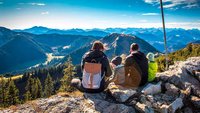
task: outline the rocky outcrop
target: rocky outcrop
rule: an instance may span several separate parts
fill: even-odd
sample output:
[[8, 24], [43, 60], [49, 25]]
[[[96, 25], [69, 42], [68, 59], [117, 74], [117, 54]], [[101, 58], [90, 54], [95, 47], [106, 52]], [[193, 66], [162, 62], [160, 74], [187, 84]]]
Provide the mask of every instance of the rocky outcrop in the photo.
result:
[[[18, 113], [22, 112], [31, 113], [42, 112], [55, 113], [66, 113], [70, 112], [74, 113], [83, 112], [94, 113], [98, 112], [107, 113], [152, 113], [200, 113], [200, 83], [198, 79], [200, 75], [198, 75], [200, 68], [200, 57], [193, 57], [195, 58], [190, 58], [186, 61], [182, 61], [176, 62], [174, 66], [170, 66], [169, 70], [162, 73], [157, 74], [156, 82], [148, 85], [144, 88], [143, 87], [136, 89], [125, 89], [117, 87], [112, 86], [113, 84], [109, 86], [107, 91], [97, 94], [91, 94], [85, 93], [78, 96], [74, 96], [73, 94], [61, 95], [56, 95], [49, 98], [35, 100], [35, 101], [28, 102], [22, 105], [14, 106], [6, 109], [0, 110], [0, 113], [11, 113], [15, 112]], [[148, 89], [149, 93], [145, 93], [142, 91]], [[154, 87], [158, 87], [157, 91]]]

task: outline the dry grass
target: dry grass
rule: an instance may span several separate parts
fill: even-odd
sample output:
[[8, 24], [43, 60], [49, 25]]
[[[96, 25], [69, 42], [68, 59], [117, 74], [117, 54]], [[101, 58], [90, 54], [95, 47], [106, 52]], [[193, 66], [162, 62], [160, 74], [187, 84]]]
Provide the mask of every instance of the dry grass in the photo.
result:
[[[13, 80], [21, 79], [23, 76], [24, 75], [17, 75], [10, 78], [12, 79]], [[9, 78], [3, 77], [4, 80], [8, 80]], [[0, 82], [2, 79], [3, 78], [0, 78]]]
[[14, 111], [17, 111], [17, 106], [12, 105], [13, 106], [11, 106], [8, 108]]
[[74, 91], [72, 92], [60, 92], [56, 95], [58, 95], [66, 97], [73, 96], [74, 97], [78, 97], [83, 96], [83, 93], [79, 91]]

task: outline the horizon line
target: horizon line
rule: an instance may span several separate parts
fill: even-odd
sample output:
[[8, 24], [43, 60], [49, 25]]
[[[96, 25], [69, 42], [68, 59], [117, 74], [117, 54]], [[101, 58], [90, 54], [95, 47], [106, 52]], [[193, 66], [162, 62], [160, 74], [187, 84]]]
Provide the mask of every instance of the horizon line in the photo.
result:
[[[124, 29], [132, 28], [141, 29], [152, 29], [150, 28], [155, 29], [164, 29], [161, 27], [114, 27], [100, 28], [77, 28], [79, 27], [69, 28], [64, 29], [62, 28], [56, 28], [44, 26], [39, 26], [41, 25], [37, 26], [37, 25], [31, 27], [23, 28], [17, 29], [19, 28], [11, 28], [3, 26], [0, 25], [0, 27], [2, 27], [12, 30], [23, 30], [30, 29], [36, 27], [41, 27], [49, 29], [60, 30], [70, 30], [75, 29], [88, 30], [92, 30], [96, 29], [100, 30], [111, 29], [117, 29], [115, 28]], [[195, 29], [200, 30], [200, 28], [195, 28], [197, 27], [190, 28], [176, 27], [166, 27], [166, 29], [178, 29], [191, 30]]]

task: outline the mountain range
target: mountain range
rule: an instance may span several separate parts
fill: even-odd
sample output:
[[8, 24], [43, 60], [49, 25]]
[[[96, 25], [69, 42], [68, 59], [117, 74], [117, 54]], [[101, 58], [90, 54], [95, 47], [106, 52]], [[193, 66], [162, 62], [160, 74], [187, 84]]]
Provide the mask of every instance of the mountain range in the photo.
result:
[[[99, 37], [90, 36], [72, 35], [48, 34], [45, 34], [39, 35], [23, 32], [16, 32], [6, 28], [0, 26], [0, 74], [2, 73], [13, 72], [17, 72], [23, 70], [25, 70], [33, 66], [37, 66], [44, 63], [48, 61], [48, 63], [55, 59], [51, 58], [52, 57], [59, 58], [55, 56], [63, 56], [63, 57], [71, 52], [76, 50], [88, 44], [92, 41], [101, 38]], [[52, 56], [47, 55], [52, 53]]]
[[75, 35], [92, 36], [98, 36], [103, 37], [109, 34], [109, 33], [102, 31], [99, 29], [84, 30], [82, 29], [70, 29], [68, 30], [54, 29], [40, 26], [34, 26], [34, 27], [22, 30], [17, 29], [13, 31], [20, 32], [26, 32], [34, 34], [62, 34]]
[[[107, 48], [107, 50], [105, 52], [109, 59], [110, 57], [110, 59], [114, 56], [119, 56], [123, 54], [124, 54], [128, 55], [129, 53], [130, 46], [132, 43], [136, 43], [139, 44], [140, 48], [140, 50], [146, 54], [149, 52], [151, 52], [155, 53], [159, 52], [158, 50], [142, 39], [141, 39], [136, 36], [127, 35], [115, 33], [113, 33], [101, 39], [100, 41], [104, 43], [104, 44]], [[89, 45], [88, 45], [79, 49], [78, 50], [71, 53], [64, 58], [62, 59], [61, 63], [65, 62], [69, 56], [72, 57], [72, 62], [75, 64], [80, 64], [82, 56], [92, 47], [92, 44], [91, 44]]]
[[12, 40], [8, 41], [7, 43], [0, 47], [0, 57], [1, 61], [0, 66], [0, 73], [10, 72], [14, 71], [21, 70], [28, 68], [34, 65], [45, 61], [46, 59], [46, 55], [41, 46], [29, 38], [26, 37], [22, 35], [15, 35]]
[[[1, 27], [0, 30], [0, 39], [1, 43], [0, 50], [0, 57], [1, 61], [0, 68], [0, 73], [15, 72], [23, 71], [32, 67], [52, 65], [64, 63], [69, 56], [71, 56], [74, 64], [80, 64], [81, 59], [84, 53], [91, 49], [91, 43], [96, 40], [100, 40], [107, 46], [108, 50], [104, 52], [109, 56], [107, 57], [111, 59], [114, 55], [129, 54], [129, 48], [131, 43], [138, 43], [140, 46], [140, 50], [145, 53], [152, 52], [160, 52], [144, 40], [136, 36], [114, 33], [104, 36], [104, 37], [88, 35], [81, 35], [73, 34], [75, 35], [67, 34], [55, 34], [57, 33], [49, 34], [36, 34], [16, 31]], [[37, 30], [31, 30], [35, 32]], [[40, 31], [46, 31], [45, 30]]]
[[[127, 34], [140, 37], [142, 39], [146, 41], [156, 48], [157, 49], [162, 52], [164, 52], [164, 48], [163, 33], [161, 28], [117, 28], [97, 29], [84, 29], [86, 30], [80, 29], [72, 29], [66, 30], [54, 29], [38, 26], [36, 26], [31, 28], [22, 30], [16, 30], [14, 31], [26, 32], [36, 34], [55, 34], [53, 33], [60, 34], [67, 34], [76, 35], [93, 36], [97, 36], [104, 37], [112, 33]], [[168, 28], [166, 29], [167, 35], [167, 39], [168, 51], [171, 52], [178, 50], [185, 47], [187, 44], [195, 41], [200, 40], [200, 30], [196, 29], [189, 29], [187, 30], [179, 28]]]

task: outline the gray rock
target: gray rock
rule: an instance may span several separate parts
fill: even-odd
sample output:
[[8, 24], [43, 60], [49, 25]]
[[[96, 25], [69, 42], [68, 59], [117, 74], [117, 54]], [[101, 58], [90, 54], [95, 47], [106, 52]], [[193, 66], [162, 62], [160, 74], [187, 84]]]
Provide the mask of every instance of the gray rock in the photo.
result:
[[191, 98], [191, 102], [196, 108], [200, 109], [200, 98], [195, 96], [192, 96]]
[[169, 82], [175, 85], [179, 88], [182, 89], [186, 89], [186, 86], [184, 81], [182, 81], [180, 77], [181, 75], [176, 76], [178, 75], [173, 75], [169, 78]]
[[192, 94], [199, 97], [200, 99], [200, 87], [198, 87], [193, 85], [191, 86], [192, 90]]
[[196, 71], [195, 70], [194, 75], [199, 82], [200, 80], [200, 71]]
[[126, 106], [122, 104], [112, 104], [109, 106], [104, 108], [102, 112], [103, 113], [136, 113], [135, 109], [131, 107]]
[[120, 102], [124, 102], [130, 98], [132, 96], [137, 93], [136, 90], [132, 89], [122, 89], [112, 88], [111, 84], [108, 88], [111, 94], [116, 100]]
[[148, 100], [149, 101], [152, 103], [154, 103], [154, 97], [152, 95], [148, 95], [146, 96]]
[[162, 105], [159, 111], [161, 113], [168, 113], [168, 110], [169, 106], [167, 105]]
[[144, 104], [142, 104], [138, 102], [135, 107], [137, 111], [138, 110], [140, 113], [154, 113], [154, 112], [153, 108]]
[[181, 98], [177, 98], [174, 102], [169, 105], [169, 109], [168, 109], [170, 113], [176, 113], [174, 112], [178, 109], [181, 109], [183, 106], [183, 102]]
[[31, 102], [17, 106], [15, 109], [9, 108], [2, 110], [0, 110], [0, 113], [14, 113], [12, 112], [19, 113], [39, 113], [37, 112], [46, 113], [78, 113], [82, 112], [97, 113], [135, 113], [135, 109], [132, 107], [127, 106], [123, 104], [118, 104], [109, 102], [105, 100], [103, 92], [101, 95], [101, 93], [99, 94], [85, 94], [86, 100], [83, 96], [77, 97], [69, 96], [67, 97], [56, 95], [52, 97], [44, 99], [39, 99], [32, 102]]
[[[200, 85], [199, 81], [190, 75], [189, 73], [191, 73], [196, 70], [200, 70], [200, 57], [192, 57], [194, 58], [190, 58], [185, 61], [174, 62], [176, 63], [168, 69], [170, 70], [160, 73], [157, 74], [157, 76], [161, 79], [165, 79], [165, 81], [167, 77], [168, 77], [167, 81], [175, 85], [179, 88], [184, 89], [186, 89], [185, 83], [191, 83], [189, 84], [193, 85], [197, 87], [200, 86]], [[199, 89], [200, 91], [200, 88]]]
[[180, 96], [179, 97], [183, 99], [187, 98], [191, 93], [191, 87], [189, 87], [185, 90], [180, 90]]
[[173, 95], [179, 95], [179, 91], [180, 92], [178, 88], [172, 84], [168, 83], [166, 83], [165, 86], [166, 90], [167, 88], [166, 94]]

